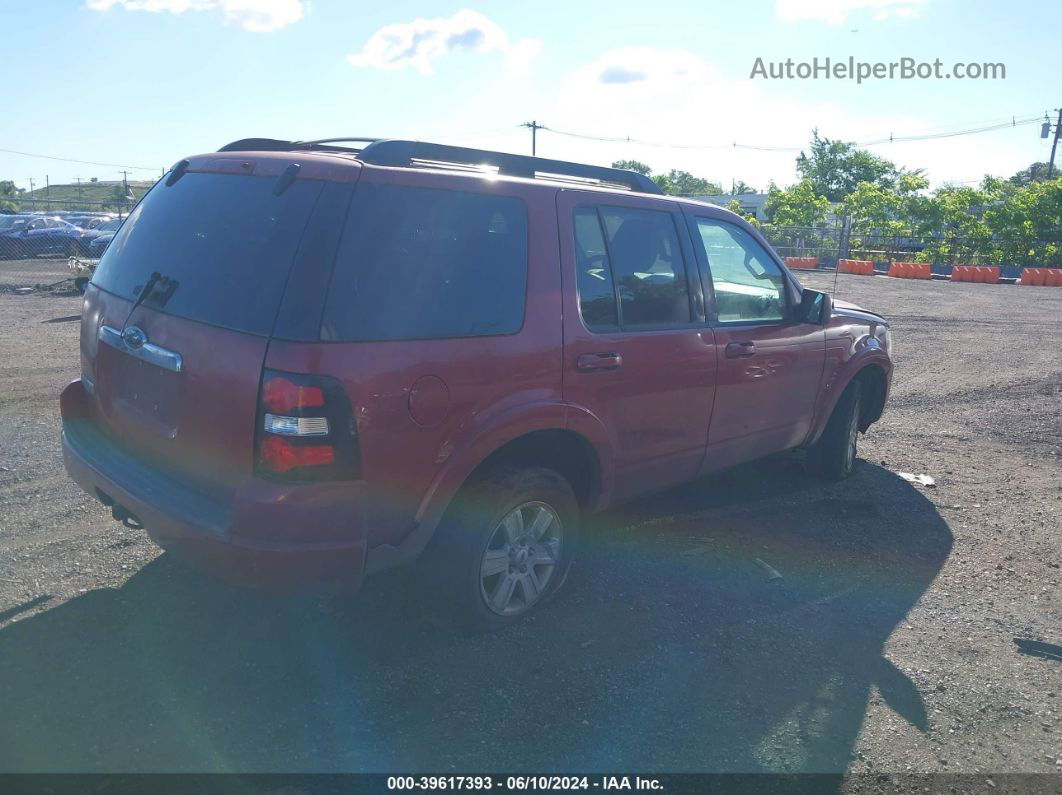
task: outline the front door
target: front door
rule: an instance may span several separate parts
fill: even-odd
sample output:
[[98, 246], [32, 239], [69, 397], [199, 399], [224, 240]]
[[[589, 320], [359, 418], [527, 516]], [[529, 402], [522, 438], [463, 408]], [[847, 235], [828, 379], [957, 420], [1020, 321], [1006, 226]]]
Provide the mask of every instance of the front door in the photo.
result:
[[690, 243], [681, 213], [673, 201], [640, 197], [612, 196], [565, 190], [558, 197], [564, 295], [564, 352], [563, 385], [565, 401], [592, 412], [605, 426], [615, 446], [615, 491], [619, 499], [695, 477], [703, 457], [716, 385], [716, 347], [712, 330], [705, 324], [701, 288]]
[[810, 428], [824, 363], [824, 334], [821, 326], [792, 319], [796, 296], [781, 265], [749, 231], [729, 220], [691, 215], [690, 229], [709, 291], [708, 312], [714, 327], [719, 360], [718, 385], [703, 473], [794, 447], [804, 442]]

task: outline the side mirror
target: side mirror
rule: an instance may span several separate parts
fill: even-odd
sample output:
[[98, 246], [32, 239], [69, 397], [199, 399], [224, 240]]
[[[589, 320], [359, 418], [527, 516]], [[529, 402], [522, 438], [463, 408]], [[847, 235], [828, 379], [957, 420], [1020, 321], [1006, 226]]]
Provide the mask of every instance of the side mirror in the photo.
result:
[[820, 325], [827, 325], [832, 315], [832, 298], [826, 293], [808, 289], [804, 289], [801, 294], [801, 300], [795, 314], [798, 322]]

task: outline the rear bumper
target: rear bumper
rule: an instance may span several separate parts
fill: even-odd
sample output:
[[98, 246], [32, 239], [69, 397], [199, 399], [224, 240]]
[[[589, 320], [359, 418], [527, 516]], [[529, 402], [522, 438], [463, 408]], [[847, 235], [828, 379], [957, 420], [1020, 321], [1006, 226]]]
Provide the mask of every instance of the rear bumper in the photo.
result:
[[73, 381], [62, 394], [64, 463], [68, 474], [84, 490], [109, 505], [118, 505], [136, 518], [160, 547], [226, 579], [280, 589], [309, 585], [347, 589], [359, 586], [365, 566], [364, 484], [287, 484], [251, 477], [236, 491], [231, 501], [221, 502], [122, 450], [81, 409], [87, 396], [80, 381]]

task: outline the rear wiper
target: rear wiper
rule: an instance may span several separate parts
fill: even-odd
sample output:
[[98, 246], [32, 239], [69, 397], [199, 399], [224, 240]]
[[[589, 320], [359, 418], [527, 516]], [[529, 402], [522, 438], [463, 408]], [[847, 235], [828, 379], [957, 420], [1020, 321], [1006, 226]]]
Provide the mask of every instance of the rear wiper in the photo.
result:
[[157, 302], [160, 307], [165, 305], [172, 296], [179, 285], [179, 281], [164, 276], [158, 272], [153, 271], [131, 307], [123, 324], [123, 330], [134, 312], [150, 295], [158, 284], [162, 286], [164, 291]]

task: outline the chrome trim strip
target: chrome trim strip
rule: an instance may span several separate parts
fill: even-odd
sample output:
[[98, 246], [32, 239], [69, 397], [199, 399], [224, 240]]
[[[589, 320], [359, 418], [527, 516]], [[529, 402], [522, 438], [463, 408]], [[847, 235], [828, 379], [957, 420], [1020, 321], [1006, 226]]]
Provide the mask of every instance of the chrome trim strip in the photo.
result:
[[101, 325], [98, 334], [98, 340], [116, 349], [152, 365], [177, 373], [182, 372], [183, 360], [180, 354], [150, 343], [146, 343], [138, 348], [131, 348], [123, 341], [121, 330], [105, 325]]

